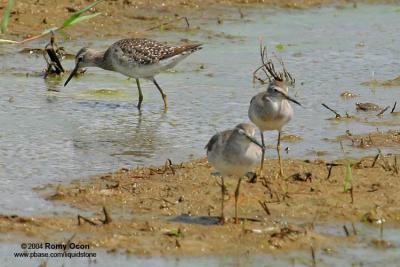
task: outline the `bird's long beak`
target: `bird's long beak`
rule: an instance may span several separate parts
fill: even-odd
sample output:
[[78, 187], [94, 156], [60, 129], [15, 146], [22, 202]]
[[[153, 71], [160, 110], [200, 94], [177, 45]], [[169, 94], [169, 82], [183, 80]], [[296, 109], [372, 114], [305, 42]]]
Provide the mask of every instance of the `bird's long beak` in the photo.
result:
[[257, 140], [253, 137], [250, 136], [246, 134], [246, 137], [252, 142], [260, 147], [260, 148], [265, 149], [265, 147]]
[[283, 93], [281, 93], [284, 97], [285, 98], [289, 101], [290, 101], [300, 106], [302, 106], [298, 101], [288, 95], [287, 95]]
[[81, 61], [78, 61], [75, 66], [69, 77], [67, 79], [65, 83], [64, 82], [64, 86], [66, 86], [72, 78], [78, 71], [79, 67], [79, 62]]

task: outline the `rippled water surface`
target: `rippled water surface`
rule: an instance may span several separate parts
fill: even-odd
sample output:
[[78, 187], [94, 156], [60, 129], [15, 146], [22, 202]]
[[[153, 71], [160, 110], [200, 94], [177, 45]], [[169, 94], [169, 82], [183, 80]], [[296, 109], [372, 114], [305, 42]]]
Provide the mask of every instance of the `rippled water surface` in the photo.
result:
[[[356, 113], [354, 103], [371, 101], [384, 106], [393, 104], [399, 94], [399, 88], [367, 88], [359, 83], [376, 78], [382, 80], [399, 76], [400, 58], [400, 10], [393, 6], [362, 6], [356, 9], [350, 8], [342, 9], [328, 8], [306, 11], [247, 10], [245, 20], [226, 20], [221, 26], [212, 21], [192, 21], [204, 30], [197, 33], [158, 33], [157, 39], [171, 41], [188, 38], [204, 43], [204, 49], [192, 55], [176, 67], [175, 71], [159, 75], [158, 81], [168, 94], [170, 108], [166, 114], [163, 110], [162, 98], [151, 82], [142, 82], [145, 97], [142, 113], [136, 109], [137, 95], [136, 84], [119, 74], [91, 68], [81, 79], [73, 79], [67, 87], [63, 87], [64, 80], [46, 80], [31, 74], [44, 68], [43, 57], [16, 53], [22, 47], [0, 46], [0, 126], [0, 213], [54, 212], [55, 208], [32, 191], [33, 187], [56, 182], [66, 182], [126, 166], [132, 167], [163, 163], [169, 157], [174, 163], [205, 155], [203, 147], [216, 131], [225, 129], [247, 120], [247, 110], [251, 97], [264, 88], [252, 85], [252, 72], [259, 63], [259, 37], [263, 37], [272, 52], [277, 45], [284, 48], [280, 53], [288, 69], [295, 74], [297, 85], [291, 92], [305, 107], [295, 107], [295, 117], [286, 128], [286, 133], [299, 135], [304, 139], [300, 142], [283, 144], [290, 147], [289, 157], [315, 157], [317, 151], [325, 151], [332, 158], [343, 155], [337, 142], [326, 142], [324, 138], [333, 139], [348, 129], [354, 133], [363, 133], [400, 125], [400, 119], [386, 115], [382, 119], [367, 113], [357, 114], [375, 123], [357, 122], [337, 123], [327, 120], [333, 114], [320, 106], [324, 102], [342, 112]], [[83, 45], [104, 48], [115, 40], [83, 40], [63, 42], [67, 50], [75, 52]], [[344, 101], [339, 95], [347, 89], [360, 95], [357, 99]], [[276, 133], [269, 133], [267, 141], [270, 145], [276, 142]], [[345, 147], [349, 154], [371, 153]], [[41, 48], [48, 41], [30, 44]], [[66, 66], [72, 69], [73, 61], [66, 61]]]

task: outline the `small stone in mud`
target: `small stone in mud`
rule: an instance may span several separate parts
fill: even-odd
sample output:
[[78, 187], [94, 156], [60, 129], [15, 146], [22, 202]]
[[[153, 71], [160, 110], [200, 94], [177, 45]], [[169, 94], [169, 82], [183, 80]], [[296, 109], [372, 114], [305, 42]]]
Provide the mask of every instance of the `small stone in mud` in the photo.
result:
[[373, 103], [368, 102], [362, 103], [358, 103], [360, 102], [356, 103], [356, 108], [357, 110], [368, 111], [376, 111], [381, 109], [381, 107]]
[[340, 96], [344, 98], [352, 98], [357, 97], [360, 95], [351, 92], [349, 91], [345, 91], [341, 93]]

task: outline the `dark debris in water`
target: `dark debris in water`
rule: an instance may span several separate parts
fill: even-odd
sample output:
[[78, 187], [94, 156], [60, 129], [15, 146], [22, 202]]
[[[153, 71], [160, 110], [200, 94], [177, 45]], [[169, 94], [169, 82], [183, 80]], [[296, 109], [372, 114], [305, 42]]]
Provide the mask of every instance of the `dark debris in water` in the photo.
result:
[[382, 109], [379, 105], [372, 103], [368, 102], [362, 103], [359, 102], [355, 104], [357, 110], [366, 111], [377, 111]]
[[209, 225], [218, 225], [220, 221], [220, 218], [218, 217], [202, 216], [192, 216], [188, 214], [184, 214], [176, 216], [175, 217], [169, 220], [169, 221], [173, 222], [177, 222], [190, 224]]

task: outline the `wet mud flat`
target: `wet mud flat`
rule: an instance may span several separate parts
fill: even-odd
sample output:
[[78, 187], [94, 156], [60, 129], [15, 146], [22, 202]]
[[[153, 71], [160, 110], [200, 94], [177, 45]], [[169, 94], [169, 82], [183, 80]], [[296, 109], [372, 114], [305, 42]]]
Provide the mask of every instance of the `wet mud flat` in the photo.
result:
[[[160, 0], [144, 1], [118, 0], [116, 1], [107, 1], [89, 10], [93, 13], [101, 11], [102, 15], [86, 23], [84, 27], [75, 27], [66, 31], [71, 37], [86, 36], [96, 36], [101, 37], [146, 35], [146, 32], [162, 28], [178, 30], [186, 27], [186, 23], [180, 18], [187, 17], [189, 22], [193, 19], [212, 19], [219, 23], [225, 19], [240, 18], [246, 17], [241, 8], [264, 6], [287, 9], [303, 9], [316, 8], [329, 5], [334, 5], [340, 9], [349, 5], [358, 6], [354, 1], [312, 0], [301, 1], [297, 0], [286, 0], [282, 1], [272, 0], [223, 0], [219, 1], [203, 0]], [[19, 36], [27, 38], [40, 33], [47, 29], [58, 26], [69, 16], [85, 6], [86, 2], [79, 0], [61, 0], [55, 1], [43, 0], [16, 1], [11, 14], [8, 37]], [[365, 0], [356, 2], [368, 4], [388, 4], [399, 3], [395, 0]], [[0, 13], [5, 7], [7, 1], [1, 1], [0, 6]]]
[[[239, 205], [240, 225], [233, 224], [235, 179], [226, 179], [228, 191], [225, 197], [226, 205], [226, 216], [231, 217], [225, 225], [218, 225], [220, 210], [220, 195], [219, 178], [212, 174], [213, 170], [204, 159], [174, 165], [168, 160], [164, 166], [132, 169], [121, 169], [116, 172], [94, 177], [87, 181], [78, 181], [63, 185], [48, 185], [34, 189], [49, 201], [76, 208], [76, 214], [32, 217], [25, 217], [14, 215], [0, 215], [0, 232], [7, 235], [7, 241], [15, 242], [21, 238], [41, 241], [66, 242], [72, 237], [75, 242], [90, 244], [92, 248], [101, 248], [111, 253], [115, 252], [136, 255], [224, 255], [268, 253], [274, 251], [287, 251], [317, 249], [327, 249], [345, 244], [350, 246], [358, 243], [356, 225], [363, 224], [376, 226], [378, 234], [380, 224], [383, 232], [383, 224], [398, 228], [400, 220], [399, 198], [400, 176], [395, 155], [382, 155], [378, 157], [368, 157], [357, 159], [342, 159], [330, 162], [319, 160], [284, 160], [285, 179], [277, 177], [279, 163], [275, 160], [267, 160], [265, 164], [266, 176], [258, 178], [257, 183], [242, 183]], [[336, 223], [344, 226], [339, 235], [315, 230], [315, 224]], [[380, 240], [378, 236], [371, 238], [371, 246], [387, 247], [391, 248], [396, 245]], [[347, 176], [348, 166], [352, 167], [351, 179]]]

